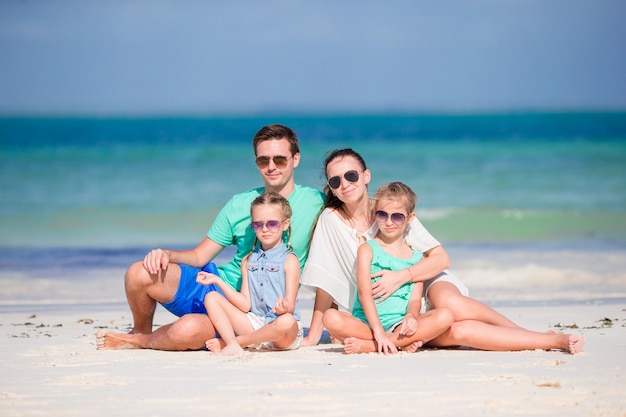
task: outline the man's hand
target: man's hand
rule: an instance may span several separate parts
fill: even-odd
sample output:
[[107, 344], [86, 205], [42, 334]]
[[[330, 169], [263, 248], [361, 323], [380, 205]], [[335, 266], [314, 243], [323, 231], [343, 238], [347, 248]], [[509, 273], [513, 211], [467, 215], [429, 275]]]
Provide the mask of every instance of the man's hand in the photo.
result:
[[154, 275], [158, 273], [162, 270], [166, 270], [168, 266], [169, 262], [169, 253], [162, 249], [153, 249], [144, 257], [143, 264], [144, 268], [151, 274]]

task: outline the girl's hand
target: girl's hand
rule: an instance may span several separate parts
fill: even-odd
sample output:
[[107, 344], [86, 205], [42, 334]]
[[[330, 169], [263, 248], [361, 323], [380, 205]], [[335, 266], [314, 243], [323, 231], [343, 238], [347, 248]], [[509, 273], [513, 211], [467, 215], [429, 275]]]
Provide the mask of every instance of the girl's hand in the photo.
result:
[[381, 302], [384, 300], [397, 290], [404, 284], [407, 283], [406, 277], [409, 276], [408, 272], [404, 270], [395, 271], [387, 270], [383, 270], [371, 275], [372, 278], [381, 277], [377, 281], [372, 283], [372, 295], [377, 303]]
[[287, 299], [283, 297], [278, 297], [276, 303], [275, 307], [271, 310], [275, 313], [279, 315], [285, 314], [285, 313], [289, 312], [289, 303]]
[[218, 276], [214, 274], [203, 271], [201, 271], [197, 274], [196, 278], [196, 282], [199, 284], [206, 286], [212, 284], [216, 284], [222, 279]]
[[395, 346], [390, 339], [386, 333], [378, 333], [378, 332], [374, 334], [374, 336], [378, 349], [378, 353], [389, 354], [394, 354], [398, 352], [397, 348]]
[[402, 323], [400, 330], [400, 335], [406, 336], [410, 336], [414, 334], [417, 330], [418, 326], [418, 322], [416, 318], [412, 313], [408, 313], [405, 317]]

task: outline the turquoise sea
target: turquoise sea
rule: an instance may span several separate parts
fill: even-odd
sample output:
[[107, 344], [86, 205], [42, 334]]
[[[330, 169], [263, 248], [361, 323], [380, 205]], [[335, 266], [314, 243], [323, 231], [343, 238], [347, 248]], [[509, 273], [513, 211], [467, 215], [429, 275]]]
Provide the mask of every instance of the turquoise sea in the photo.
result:
[[492, 301], [583, 300], [626, 298], [626, 112], [586, 113], [310, 115], [269, 115], [240, 117], [50, 118], [0, 118], [0, 303], [6, 306], [32, 302], [73, 302], [77, 300], [124, 302], [122, 280], [124, 267], [153, 247], [191, 247], [202, 239], [219, 209], [233, 193], [261, 185], [250, 141], [257, 130], [267, 123], [283, 123], [296, 130], [301, 141], [302, 161], [296, 172], [297, 183], [322, 188], [324, 154], [335, 148], [352, 147], [363, 155], [373, 173], [371, 192], [387, 181], [400, 180], [411, 186], [419, 196], [417, 215], [452, 255], [453, 269], [479, 295]]

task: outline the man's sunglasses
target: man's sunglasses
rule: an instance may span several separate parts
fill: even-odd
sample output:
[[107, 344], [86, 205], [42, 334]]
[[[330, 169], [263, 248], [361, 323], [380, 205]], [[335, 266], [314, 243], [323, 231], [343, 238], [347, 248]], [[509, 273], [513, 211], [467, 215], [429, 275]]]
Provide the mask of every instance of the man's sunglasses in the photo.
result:
[[261, 156], [257, 157], [255, 161], [257, 166], [262, 169], [268, 167], [271, 159], [274, 163], [276, 167], [281, 169], [286, 167], [291, 156], [290, 157], [278, 155], [279, 156], [268, 157], [270, 156]]
[[252, 229], [256, 232], [258, 232], [262, 231], [265, 226], [270, 232], [276, 232], [280, 229], [282, 222], [277, 220], [270, 220], [266, 222], [251, 222], [250, 225]]
[[[348, 182], [353, 183], [357, 182], [359, 179], [359, 173], [355, 170], [350, 170], [343, 174], [343, 178], [345, 178]], [[338, 189], [341, 185], [341, 177], [339, 176], [335, 176], [328, 179], [328, 185], [333, 189]]]
[[380, 223], [386, 223], [389, 217], [394, 224], [399, 225], [403, 224], [406, 220], [406, 215], [398, 212], [390, 214], [385, 211], [379, 210], [375, 214], [376, 221]]

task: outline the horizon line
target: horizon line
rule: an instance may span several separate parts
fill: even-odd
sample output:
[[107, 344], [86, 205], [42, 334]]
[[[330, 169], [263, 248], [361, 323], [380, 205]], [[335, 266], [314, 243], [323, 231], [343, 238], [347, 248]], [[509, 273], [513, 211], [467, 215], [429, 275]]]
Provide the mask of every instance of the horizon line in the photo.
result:
[[286, 117], [359, 117], [402, 116], [471, 116], [500, 115], [585, 114], [615, 114], [626, 113], [626, 106], [622, 107], [552, 107], [492, 109], [419, 109], [341, 110], [284, 110], [278, 109], [270, 110], [248, 111], [149, 111], [126, 112], [116, 111], [99, 112], [95, 111], [51, 112], [0, 112], [0, 118], [4, 119], [19, 118], [94, 118], [111, 119], [118, 118], [141, 119], [166, 118], [247, 118], [278, 116]]

